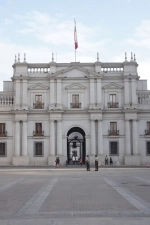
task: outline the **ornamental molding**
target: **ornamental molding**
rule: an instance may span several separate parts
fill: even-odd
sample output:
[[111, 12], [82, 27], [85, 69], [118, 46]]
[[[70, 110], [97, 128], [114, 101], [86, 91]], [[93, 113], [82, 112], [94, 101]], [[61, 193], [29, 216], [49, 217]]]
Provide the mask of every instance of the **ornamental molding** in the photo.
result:
[[111, 83], [109, 84], [108, 84], [102, 87], [104, 89], [122, 89], [124, 87], [120, 85], [115, 83]]
[[70, 85], [69, 85], [66, 87], [64, 88], [68, 90], [73, 90], [86, 89], [86, 87], [78, 83], [74, 83]]
[[40, 83], [33, 85], [28, 88], [30, 90], [48, 90], [49, 88], [49, 87]]
[[97, 73], [91, 70], [83, 68], [83, 67], [76, 65], [69, 67], [65, 69], [63, 69], [54, 73], [50, 75], [50, 78], [55, 77], [55, 78], [58, 77], [63, 77], [61, 78], [66, 77], [62, 75], [70, 71], [75, 70], [75, 69], [80, 71], [86, 73], [88, 78], [93, 77], [102, 78], [102, 74]]

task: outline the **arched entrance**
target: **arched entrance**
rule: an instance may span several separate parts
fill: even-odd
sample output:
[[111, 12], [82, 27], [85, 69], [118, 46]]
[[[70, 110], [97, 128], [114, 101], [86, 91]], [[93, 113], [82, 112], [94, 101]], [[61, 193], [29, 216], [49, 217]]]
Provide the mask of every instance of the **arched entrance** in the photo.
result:
[[74, 155], [77, 159], [82, 158], [83, 162], [84, 165], [85, 163], [86, 149], [85, 134], [84, 130], [78, 127], [74, 127], [70, 129], [67, 134], [67, 158], [68, 164], [72, 164], [72, 158]]

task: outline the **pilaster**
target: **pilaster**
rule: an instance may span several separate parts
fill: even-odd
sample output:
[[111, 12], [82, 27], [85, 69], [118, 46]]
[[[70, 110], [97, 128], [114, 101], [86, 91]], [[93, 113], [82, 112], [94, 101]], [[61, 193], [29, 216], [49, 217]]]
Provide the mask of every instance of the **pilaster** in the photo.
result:
[[98, 155], [103, 155], [104, 154], [103, 149], [103, 133], [102, 130], [103, 132], [102, 125], [102, 120], [98, 120]]
[[23, 107], [22, 105], [23, 109], [26, 109], [27, 111], [28, 107], [28, 98], [27, 85], [27, 80], [23, 79]]
[[96, 143], [95, 130], [95, 121], [93, 120], [90, 121], [91, 125], [91, 152], [90, 150], [91, 155], [95, 155], [96, 153]]
[[97, 107], [100, 107], [101, 109], [102, 105], [102, 92], [101, 83], [101, 79], [97, 79]]
[[92, 108], [92, 106], [96, 105], [94, 103], [94, 79], [90, 79], [90, 108]]
[[131, 155], [131, 142], [130, 137], [131, 139], [130, 129], [129, 120], [125, 120], [125, 154], [127, 155]]
[[137, 129], [137, 120], [133, 120], [133, 155], [139, 155], [139, 151], [138, 146], [139, 148], [138, 144], [138, 140]]
[[62, 87], [61, 84], [62, 86], [61, 79], [57, 79], [57, 108], [60, 108], [61, 110], [62, 106]]
[[50, 97], [49, 95], [50, 103], [50, 108], [49, 106], [50, 110], [52, 108], [54, 108], [54, 79], [50, 79]]
[[57, 155], [60, 155], [58, 156], [62, 155], [62, 122], [63, 121], [59, 120], [57, 122]]
[[20, 156], [20, 122], [19, 121], [15, 121], [15, 156]]

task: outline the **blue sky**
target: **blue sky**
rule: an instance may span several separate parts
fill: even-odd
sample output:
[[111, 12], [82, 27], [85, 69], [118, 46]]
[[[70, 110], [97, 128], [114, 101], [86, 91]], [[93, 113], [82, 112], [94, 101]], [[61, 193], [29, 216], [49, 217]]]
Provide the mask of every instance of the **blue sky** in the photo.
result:
[[27, 53], [27, 62], [51, 62], [51, 52], [57, 53], [57, 62], [70, 62], [74, 61], [74, 40], [73, 36], [74, 24], [74, 18], [76, 18], [79, 47], [77, 51], [77, 61], [84, 62], [96, 62], [96, 53], [99, 51], [100, 61], [105, 62], [120, 62], [124, 61], [124, 51], [128, 53], [129, 61], [131, 52], [136, 53], [137, 61], [139, 65], [138, 72], [141, 79], [148, 79], [148, 85], [150, 89], [150, 0], [81, 0], [72, 1], [74, 0], [45, 0], [41, 1], [35, 0], [28, 0], [24, 1], [16, 0], [0, 0], [0, 85], [0, 90], [2, 90], [2, 80], [10, 80], [13, 74], [12, 67], [14, 60], [14, 54], [21, 53], [21, 60], [23, 60], [23, 53]]

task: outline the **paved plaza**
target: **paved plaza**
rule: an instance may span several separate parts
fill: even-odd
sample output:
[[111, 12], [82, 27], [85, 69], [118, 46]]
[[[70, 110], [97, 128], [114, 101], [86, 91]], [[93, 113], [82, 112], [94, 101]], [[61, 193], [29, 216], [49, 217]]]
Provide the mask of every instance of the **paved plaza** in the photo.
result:
[[80, 168], [75, 167], [63, 168], [25, 168], [9, 167], [11, 168], [0, 167], [0, 225], [55, 225], [75, 225], [80, 224], [93, 225], [104, 225], [108, 224], [113, 225], [118, 225], [135, 224], [146, 225], [150, 224], [150, 168], [100, 168], [98, 172], [95, 172], [93, 167], [88, 173], [84, 167]]

